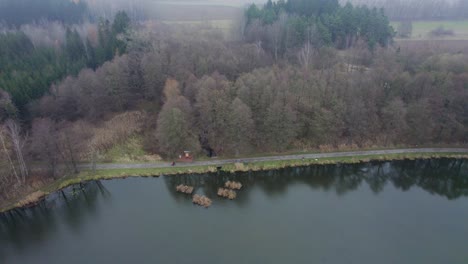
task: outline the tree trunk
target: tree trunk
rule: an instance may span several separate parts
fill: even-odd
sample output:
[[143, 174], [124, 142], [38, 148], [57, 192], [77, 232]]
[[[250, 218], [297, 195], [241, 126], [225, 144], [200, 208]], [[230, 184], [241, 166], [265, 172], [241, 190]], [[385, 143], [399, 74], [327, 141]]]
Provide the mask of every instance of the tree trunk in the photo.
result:
[[79, 171], [77, 167], [76, 161], [74, 156], [74, 152], [70, 142], [70, 139], [67, 132], [65, 132], [65, 138], [67, 147], [70, 157], [70, 161], [71, 161], [74, 173], [78, 173]]
[[26, 164], [24, 160], [24, 156], [22, 150], [20, 131], [18, 124], [11, 120], [7, 120], [6, 124], [13, 147], [16, 155], [19, 168], [21, 175], [21, 181], [23, 184], [26, 180], [27, 175], [28, 177], [28, 170]]
[[5, 139], [3, 135], [2, 131], [0, 131], [0, 140], [2, 144], [3, 149], [8, 159], [10, 166], [11, 170], [12, 170], [14, 175], [17, 180], [18, 184], [22, 183], [21, 182], [20, 177], [19, 177], [13, 162], [8, 150], [6, 146]]

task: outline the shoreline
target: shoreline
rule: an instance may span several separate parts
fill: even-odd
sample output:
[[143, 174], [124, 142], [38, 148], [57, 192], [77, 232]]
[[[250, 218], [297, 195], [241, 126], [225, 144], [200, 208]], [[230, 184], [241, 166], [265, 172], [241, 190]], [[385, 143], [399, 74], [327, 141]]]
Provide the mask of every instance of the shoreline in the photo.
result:
[[[32, 207], [36, 205], [51, 194], [64, 189], [70, 186], [91, 181], [120, 179], [124, 179], [130, 177], [154, 177], [187, 174], [197, 174], [214, 173], [219, 171], [231, 173], [253, 171], [265, 171], [296, 167], [319, 165], [348, 164], [356, 164], [377, 161], [383, 162], [390, 161], [412, 160], [425, 159], [442, 159], [446, 158], [455, 159], [463, 159], [468, 160], [468, 149], [453, 149], [455, 152], [439, 152], [435, 151], [429, 152], [420, 152], [414, 151], [408, 152], [381, 154], [366, 154], [360, 155], [355, 152], [326, 153], [267, 157], [225, 160], [221, 160], [213, 162], [197, 162], [193, 164], [183, 164], [175, 167], [159, 164], [151, 166], [139, 167], [142, 164], [136, 164], [122, 168], [112, 168], [115, 164], [104, 165], [110, 168], [102, 167], [98, 168], [94, 173], [88, 169], [84, 170], [77, 175], [64, 177], [29, 194], [1, 208], [0, 209], [0, 215], [16, 209]], [[384, 151], [368, 151], [363, 153], [386, 152]]]

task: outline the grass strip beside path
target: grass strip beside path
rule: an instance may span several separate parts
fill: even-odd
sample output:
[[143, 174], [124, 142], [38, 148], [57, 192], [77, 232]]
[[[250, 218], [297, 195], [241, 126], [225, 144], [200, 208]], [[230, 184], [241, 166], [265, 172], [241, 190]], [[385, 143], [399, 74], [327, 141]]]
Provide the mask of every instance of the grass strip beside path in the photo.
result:
[[438, 149], [432, 152], [427, 149], [419, 149], [420, 152], [414, 149], [410, 151], [400, 150], [366, 151], [333, 153], [311, 154], [279, 156], [224, 160], [208, 161], [204, 161], [174, 166], [167, 164], [101, 164], [94, 173], [89, 169], [89, 165], [83, 166], [84, 170], [76, 175], [63, 177], [51, 184], [37, 190], [33, 193], [40, 193], [43, 195], [38, 196], [37, 201], [31, 201], [31, 194], [8, 205], [0, 209], [0, 213], [13, 209], [22, 207], [26, 204], [30, 205], [38, 202], [46, 196], [52, 193], [73, 185], [86, 182], [99, 180], [120, 179], [130, 177], [157, 177], [165, 175], [190, 174], [200, 174], [217, 172], [219, 166], [221, 171], [234, 173], [244, 171], [264, 171], [292, 167], [333, 164], [354, 164], [375, 161], [409, 160], [424, 159], [432, 159], [447, 158], [468, 159], [468, 149], [453, 149], [453, 151], [442, 152], [449, 149]]

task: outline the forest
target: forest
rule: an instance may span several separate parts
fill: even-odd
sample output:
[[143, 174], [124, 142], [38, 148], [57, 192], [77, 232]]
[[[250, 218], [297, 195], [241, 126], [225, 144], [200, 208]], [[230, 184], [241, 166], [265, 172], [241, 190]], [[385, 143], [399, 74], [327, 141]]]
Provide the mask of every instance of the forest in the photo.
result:
[[287, 51], [301, 46], [305, 43], [311, 43], [316, 47], [332, 45], [340, 49], [346, 49], [352, 46], [355, 41], [360, 40], [366, 42], [371, 49], [378, 45], [384, 47], [391, 43], [394, 31], [389, 24], [389, 21], [385, 15], [383, 9], [369, 8], [365, 6], [354, 7], [349, 1], [345, 6], [341, 7], [338, 0], [323, 1], [319, 0], [293, 0], [273, 2], [269, 0], [261, 10], [253, 3], [246, 12], [247, 25], [245, 34], [247, 41], [264, 43], [265, 49], [274, 51], [275, 59]]
[[108, 20], [102, 21], [95, 25], [85, 24], [78, 26], [68, 26], [52, 22], [46, 22], [39, 24], [25, 25], [18, 29], [5, 29], [3, 33], [0, 32], [0, 86], [4, 91], [9, 93], [15, 106], [24, 114], [26, 104], [39, 98], [47, 92], [52, 83], [68, 75], [76, 75], [82, 68], [90, 68], [94, 69], [106, 61], [112, 59], [115, 54], [123, 54], [125, 50], [125, 42], [118, 37], [127, 30], [130, 18], [123, 12], [118, 14], [112, 24]]
[[364, 6], [340, 5], [338, 1], [321, 1], [290, 0], [274, 2], [269, 1], [263, 6], [251, 5], [245, 9], [243, 40], [228, 41], [219, 30], [193, 25], [168, 24], [157, 21], [131, 21], [126, 12], [118, 12], [112, 21], [101, 19], [96, 23], [73, 20], [79, 24], [68, 24], [60, 19], [6, 28], [0, 36], [0, 199], [6, 200], [18, 194], [79, 171], [79, 163], [106, 162], [106, 154], [128, 144], [137, 145], [138, 153], [172, 159], [185, 150], [191, 150], [199, 156], [238, 157], [244, 155], [304, 150], [364, 149], [378, 147], [452, 145], [465, 145], [468, 138], [468, 48], [454, 50], [446, 47], [400, 46], [393, 42], [394, 31], [384, 10]]

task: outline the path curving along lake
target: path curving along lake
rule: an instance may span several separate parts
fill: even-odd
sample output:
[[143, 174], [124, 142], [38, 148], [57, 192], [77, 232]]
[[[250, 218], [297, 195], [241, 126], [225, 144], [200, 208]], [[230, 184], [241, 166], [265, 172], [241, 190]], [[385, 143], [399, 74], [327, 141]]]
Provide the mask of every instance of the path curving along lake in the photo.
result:
[[[190, 163], [177, 163], [175, 167], [207, 166], [218, 166], [240, 162], [255, 162], [278, 161], [284, 161], [306, 159], [319, 159], [326, 158], [349, 157], [357, 157], [383, 155], [408, 154], [413, 154], [417, 153], [422, 154], [427, 153], [431, 154], [444, 153], [453, 153], [468, 154], [468, 148], [407, 148], [405, 149], [395, 149], [373, 150], [348, 151], [338, 152], [316, 153], [267, 156], [263, 157], [255, 157], [232, 159], [220, 159], [222, 160], [215, 159], [207, 161], [197, 161]], [[97, 169], [131, 169], [154, 168], [162, 168], [173, 167], [172, 162], [168, 162], [166, 163], [130, 163], [117, 164], [113, 163], [107, 164], [98, 164], [94, 167]], [[79, 166], [82, 169], [93, 169], [93, 164], [83, 164]]]
[[[451, 159], [399, 161], [346, 165], [325, 165], [284, 169], [275, 171], [229, 174], [185, 175], [154, 178], [133, 178], [89, 183], [71, 187], [50, 196], [34, 208], [14, 210], [0, 216], [0, 263], [68, 263], [274, 263], [468, 263], [468, 161]], [[207, 209], [193, 205], [190, 195], [175, 192], [179, 184], [195, 186], [194, 193], [206, 195], [213, 200], [212, 206]], [[217, 189], [228, 180], [239, 181], [243, 186], [234, 201], [216, 197]]]

